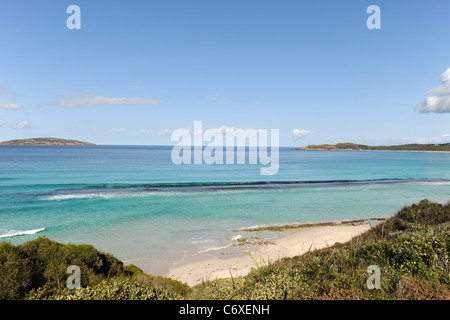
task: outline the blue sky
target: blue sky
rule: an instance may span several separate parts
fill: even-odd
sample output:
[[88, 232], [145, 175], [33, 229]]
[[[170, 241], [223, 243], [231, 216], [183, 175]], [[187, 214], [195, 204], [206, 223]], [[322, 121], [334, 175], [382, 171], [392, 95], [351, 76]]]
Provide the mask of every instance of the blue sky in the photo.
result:
[[[202, 120], [204, 129], [226, 127], [264, 129], [280, 129], [280, 146], [302, 146], [321, 143], [354, 142], [375, 145], [385, 144], [450, 142], [450, 73], [445, 73], [450, 66], [450, 1], [351, 0], [329, 1], [242, 0], [212, 1], [114, 1], [50, 0], [46, 1], [1, 1], [0, 9], [0, 140], [37, 137], [53, 137], [83, 140], [101, 144], [126, 144], [147, 145], [172, 144], [169, 133], [178, 128], [192, 128], [195, 120]], [[73, 3], [81, 8], [81, 30], [68, 30], [66, 8]], [[373, 3], [381, 8], [381, 30], [368, 30], [366, 8]]]

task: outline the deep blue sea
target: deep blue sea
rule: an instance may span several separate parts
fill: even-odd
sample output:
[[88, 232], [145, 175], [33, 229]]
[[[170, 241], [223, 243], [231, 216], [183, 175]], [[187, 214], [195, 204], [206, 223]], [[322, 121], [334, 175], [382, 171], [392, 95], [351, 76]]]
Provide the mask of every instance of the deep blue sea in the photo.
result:
[[157, 274], [160, 267], [173, 264], [192, 254], [225, 247], [244, 234], [242, 229], [250, 226], [277, 225], [384, 217], [395, 214], [401, 208], [426, 198], [443, 203], [450, 201], [450, 153], [369, 151], [301, 151], [281, 147], [279, 153], [280, 161], [278, 174], [270, 176], [260, 175], [261, 165], [248, 164], [200, 165], [174, 165], [171, 160], [171, 146], [0, 146], [0, 241], [10, 241], [17, 244], [42, 236], [64, 243], [89, 243], [101, 250], [112, 253], [123, 261], [154, 266], [144, 271]]

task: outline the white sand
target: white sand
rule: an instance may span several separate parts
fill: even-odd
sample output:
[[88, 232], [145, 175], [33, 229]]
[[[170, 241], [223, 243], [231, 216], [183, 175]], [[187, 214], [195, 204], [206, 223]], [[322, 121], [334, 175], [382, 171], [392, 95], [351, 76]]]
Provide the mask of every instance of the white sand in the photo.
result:
[[[171, 268], [167, 276], [187, 283], [191, 286], [199, 284], [203, 281], [219, 278], [225, 278], [243, 276], [247, 274], [252, 268], [256, 267], [255, 259], [259, 265], [286, 257], [290, 257], [302, 254], [309, 250], [320, 249], [329, 246], [331, 246], [337, 242], [343, 243], [348, 241], [353, 237], [371, 228], [369, 224], [354, 225], [320, 226], [281, 231], [281, 237], [269, 243], [261, 244], [256, 243], [241, 245], [212, 252], [206, 253], [198, 254], [185, 260], [181, 263]], [[246, 234], [250, 237], [256, 236], [254, 232]]]

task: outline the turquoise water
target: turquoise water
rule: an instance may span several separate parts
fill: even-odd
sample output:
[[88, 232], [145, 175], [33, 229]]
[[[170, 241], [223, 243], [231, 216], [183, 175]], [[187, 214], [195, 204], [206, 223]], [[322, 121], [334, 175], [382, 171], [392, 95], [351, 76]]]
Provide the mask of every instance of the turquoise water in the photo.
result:
[[450, 153], [359, 151], [296, 151], [289, 148], [280, 148], [280, 162], [278, 175], [260, 176], [261, 165], [173, 165], [170, 156], [172, 147], [129, 146], [0, 146], [0, 241], [20, 243], [42, 236], [65, 243], [89, 243], [126, 261], [143, 257], [157, 265], [170, 265], [193, 253], [217, 249], [229, 245], [233, 240], [246, 234], [240, 229], [252, 226], [344, 220], [390, 216], [402, 207], [426, 198], [443, 203], [450, 201]]

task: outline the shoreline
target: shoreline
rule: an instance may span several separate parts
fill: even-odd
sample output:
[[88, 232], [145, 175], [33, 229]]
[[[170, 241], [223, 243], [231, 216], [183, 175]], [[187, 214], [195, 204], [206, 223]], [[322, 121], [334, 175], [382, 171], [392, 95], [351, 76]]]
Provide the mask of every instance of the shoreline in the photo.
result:
[[331, 226], [354, 225], [352, 226], [363, 224], [367, 222], [374, 221], [382, 222], [388, 218], [368, 218], [366, 219], [347, 220], [335, 221], [323, 222], [300, 224], [274, 225], [270, 226], [251, 227], [239, 229], [233, 231], [243, 231], [247, 232], [262, 231], [283, 231], [292, 229], [309, 228], [314, 227]]
[[422, 152], [441, 153], [449, 153], [450, 151], [443, 151], [423, 150], [364, 150], [344, 149], [306, 149], [298, 148], [294, 148], [291, 150], [298, 151], [371, 151], [380, 151], [387, 152], [385, 151], [394, 152]]
[[[360, 220], [325, 223], [321, 224], [263, 227], [259, 230], [240, 230], [249, 236], [235, 240], [234, 244], [225, 248], [195, 254], [185, 258], [176, 265], [169, 266], [163, 276], [184, 282], [191, 286], [218, 279], [245, 276], [257, 265], [261, 266], [274, 261], [303, 254], [311, 250], [321, 249], [335, 244], [347, 242], [353, 237], [370, 229], [374, 224], [368, 222], [375, 219]], [[278, 234], [273, 238], [273, 232]]]

